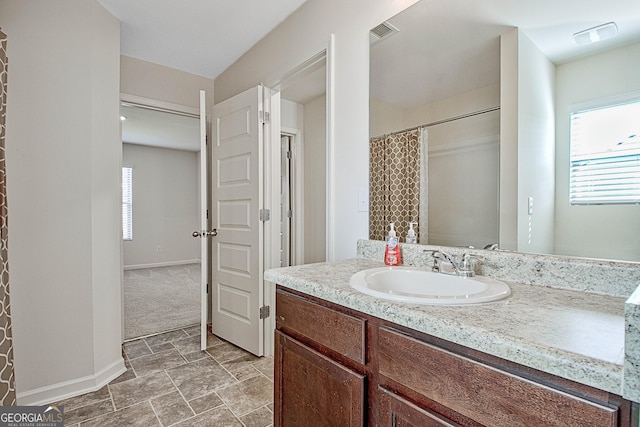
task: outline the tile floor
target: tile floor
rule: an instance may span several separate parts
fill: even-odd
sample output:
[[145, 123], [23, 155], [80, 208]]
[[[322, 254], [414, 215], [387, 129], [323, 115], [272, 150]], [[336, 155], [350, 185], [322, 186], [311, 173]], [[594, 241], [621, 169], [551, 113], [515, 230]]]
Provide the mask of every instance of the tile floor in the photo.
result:
[[57, 402], [64, 405], [65, 425], [74, 427], [85, 426], [214, 426], [265, 427], [273, 424], [273, 361], [271, 357], [259, 358], [212, 335], [208, 336], [207, 351], [200, 351], [199, 325], [124, 343], [123, 350], [127, 371], [118, 378], [98, 391]]

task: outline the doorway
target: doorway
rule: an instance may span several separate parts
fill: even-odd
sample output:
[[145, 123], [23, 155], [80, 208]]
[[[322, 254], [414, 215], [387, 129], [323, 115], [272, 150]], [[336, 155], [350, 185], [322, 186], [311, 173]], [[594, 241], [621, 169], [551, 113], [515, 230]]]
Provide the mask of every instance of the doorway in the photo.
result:
[[212, 242], [210, 300], [212, 329], [215, 334], [257, 355], [273, 355], [273, 334], [275, 327], [275, 285], [262, 279], [264, 269], [328, 260], [330, 238], [328, 232], [330, 189], [330, 168], [332, 132], [331, 109], [331, 55], [333, 43], [331, 39], [326, 48], [266, 86], [258, 85], [212, 106], [211, 159], [212, 170], [210, 210], [212, 227], [218, 231]]
[[[322, 59], [291, 81], [282, 83], [280, 109], [281, 138], [285, 136], [290, 147], [290, 158], [286, 159], [286, 154], [282, 155], [283, 176], [285, 161], [288, 165], [288, 184], [282, 182], [282, 188], [289, 191], [288, 201], [283, 195], [283, 202], [289, 201], [291, 218], [287, 224], [283, 223], [283, 227], [288, 226], [290, 231], [289, 236], [291, 266], [293, 265], [327, 261], [327, 210], [328, 206], [327, 183], [328, 153], [327, 134], [327, 91], [326, 80], [327, 70], [326, 59]], [[281, 233], [285, 235], [287, 230], [283, 229]]]
[[128, 219], [123, 205], [123, 222], [131, 224], [131, 236], [123, 241], [123, 336], [125, 340], [166, 332], [200, 323], [201, 265], [199, 241], [191, 236], [194, 229], [198, 229], [199, 201], [199, 182], [198, 178], [200, 151], [199, 114], [191, 109], [151, 100], [137, 99], [133, 101], [124, 96], [121, 108], [123, 151], [123, 166], [131, 168], [131, 202]]

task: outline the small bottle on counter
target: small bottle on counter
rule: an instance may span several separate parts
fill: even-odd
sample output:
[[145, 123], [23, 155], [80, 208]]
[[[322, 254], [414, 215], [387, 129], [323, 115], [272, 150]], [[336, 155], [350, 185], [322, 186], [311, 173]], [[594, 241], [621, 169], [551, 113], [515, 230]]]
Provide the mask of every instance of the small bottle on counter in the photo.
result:
[[406, 239], [405, 240], [407, 244], [416, 244], [417, 242], [417, 237], [414, 229], [413, 227], [415, 223], [417, 226], [417, 223], [410, 222], [410, 227], [407, 233]]
[[401, 256], [399, 244], [394, 227], [394, 223], [390, 223], [390, 229], [389, 234], [387, 238], [386, 245], [384, 260], [385, 264], [389, 266], [396, 266], [401, 264]]

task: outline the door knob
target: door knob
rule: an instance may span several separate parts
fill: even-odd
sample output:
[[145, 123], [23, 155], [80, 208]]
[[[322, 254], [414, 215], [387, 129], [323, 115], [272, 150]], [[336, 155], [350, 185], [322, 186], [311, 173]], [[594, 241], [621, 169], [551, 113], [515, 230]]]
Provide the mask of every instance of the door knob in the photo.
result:
[[217, 236], [217, 229], [213, 229], [211, 230], [205, 230], [200, 232], [198, 231], [194, 231], [191, 235], [195, 238], [202, 237]]

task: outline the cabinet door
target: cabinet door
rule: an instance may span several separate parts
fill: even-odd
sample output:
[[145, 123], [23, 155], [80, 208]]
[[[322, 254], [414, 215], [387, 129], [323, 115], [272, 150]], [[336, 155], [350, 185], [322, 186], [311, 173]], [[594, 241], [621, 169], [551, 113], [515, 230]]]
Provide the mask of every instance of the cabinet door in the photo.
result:
[[343, 366], [279, 331], [276, 331], [275, 379], [275, 425], [285, 427], [313, 426], [322, 427], [352, 427], [364, 425], [365, 395], [365, 376], [357, 373]]
[[459, 425], [443, 418], [425, 409], [421, 408], [406, 400], [396, 394], [379, 387], [379, 396], [380, 400], [379, 413], [380, 427], [459, 427]]

